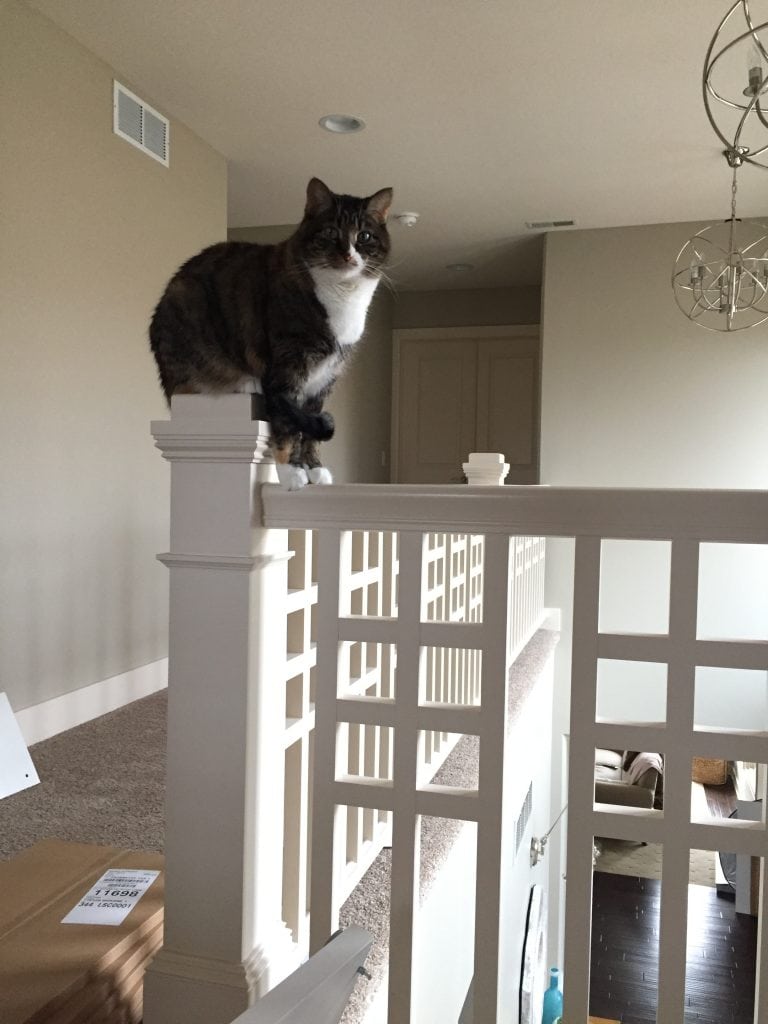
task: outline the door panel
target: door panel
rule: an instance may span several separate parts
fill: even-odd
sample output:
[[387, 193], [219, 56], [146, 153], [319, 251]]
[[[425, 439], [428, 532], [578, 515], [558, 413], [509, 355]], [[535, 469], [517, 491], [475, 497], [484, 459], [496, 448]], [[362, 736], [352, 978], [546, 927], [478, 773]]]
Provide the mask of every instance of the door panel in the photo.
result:
[[502, 452], [510, 466], [507, 483], [536, 483], [538, 479], [538, 393], [538, 355], [539, 347], [537, 338], [482, 339], [478, 343], [477, 409], [476, 451]]
[[461, 479], [462, 465], [474, 445], [476, 413], [476, 348], [470, 341], [454, 339], [443, 341], [405, 340], [400, 351], [398, 465], [398, 480], [404, 483], [438, 483], [457, 482]]

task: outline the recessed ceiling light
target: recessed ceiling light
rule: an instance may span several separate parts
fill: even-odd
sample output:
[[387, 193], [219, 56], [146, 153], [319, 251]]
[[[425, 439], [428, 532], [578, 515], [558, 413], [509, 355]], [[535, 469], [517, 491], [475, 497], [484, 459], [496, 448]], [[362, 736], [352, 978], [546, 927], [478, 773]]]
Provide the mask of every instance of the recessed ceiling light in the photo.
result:
[[365, 122], [361, 119], [352, 115], [340, 114], [330, 114], [319, 119], [320, 126], [330, 132], [337, 133], [352, 133], [362, 131], [365, 127]]
[[446, 265], [445, 269], [455, 272], [465, 272], [470, 271], [474, 269], [474, 265], [470, 263], [454, 263]]

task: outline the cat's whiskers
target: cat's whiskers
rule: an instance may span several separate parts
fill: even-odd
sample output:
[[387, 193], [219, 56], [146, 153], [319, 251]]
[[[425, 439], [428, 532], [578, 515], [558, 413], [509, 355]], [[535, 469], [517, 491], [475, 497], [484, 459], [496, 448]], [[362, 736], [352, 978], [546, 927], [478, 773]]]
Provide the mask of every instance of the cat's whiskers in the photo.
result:
[[382, 268], [377, 268], [376, 273], [382, 285], [388, 289], [393, 294], [397, 294], [397, 285], [394, 279], [389, 274], [389, 273]]

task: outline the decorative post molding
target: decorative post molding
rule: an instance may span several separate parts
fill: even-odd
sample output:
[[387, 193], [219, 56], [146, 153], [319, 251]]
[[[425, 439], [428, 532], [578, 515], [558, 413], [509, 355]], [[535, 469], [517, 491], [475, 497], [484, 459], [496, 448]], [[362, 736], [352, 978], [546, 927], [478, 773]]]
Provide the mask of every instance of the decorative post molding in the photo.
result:
[[227, 1024], [298, 965], [297, 952], [281, 916], [282, 880], [286, 620], [288, 531], [261, 528], [260, 485], [277, 479], [268, 450], [269, 431], [257, 395], [174, 396], [169, 420], [151, 424], [156, 444], [171, 465], [170, 553], [158, 556], [170, 570], [169, 675], [165, 925], [163, 946], [145, 974], [144, 1024]]
[[503, 485], [505, 479], [509, 472], [509, 464], [505, 462], [503, 453], [471, 453], [468, 458], [468, 462], [463, 463], [463, 469], [469, 485], [474, 486], [496, 486]]

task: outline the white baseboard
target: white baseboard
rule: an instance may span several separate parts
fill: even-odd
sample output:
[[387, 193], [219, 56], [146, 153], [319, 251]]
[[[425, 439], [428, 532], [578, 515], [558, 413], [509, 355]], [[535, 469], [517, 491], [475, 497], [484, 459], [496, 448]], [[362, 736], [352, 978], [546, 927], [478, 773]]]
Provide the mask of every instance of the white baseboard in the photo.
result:
[[21, 730], [25, 742], [28, 746], [119, 708], [133, 701], [150, 695], [166, 687], [168, 680], [168, 658], [163, 658], [93, 684], [16, 712], [15, 716]]

